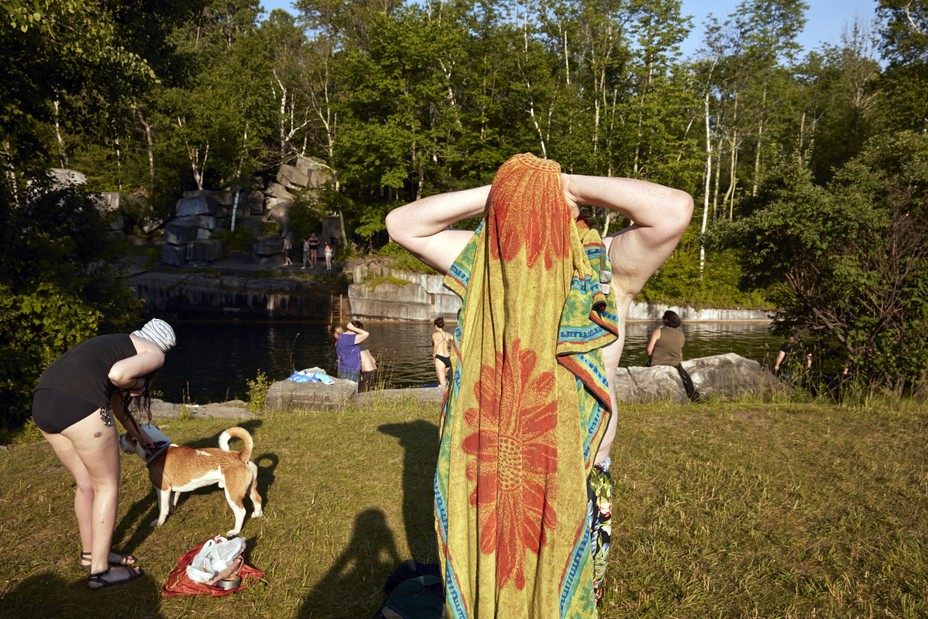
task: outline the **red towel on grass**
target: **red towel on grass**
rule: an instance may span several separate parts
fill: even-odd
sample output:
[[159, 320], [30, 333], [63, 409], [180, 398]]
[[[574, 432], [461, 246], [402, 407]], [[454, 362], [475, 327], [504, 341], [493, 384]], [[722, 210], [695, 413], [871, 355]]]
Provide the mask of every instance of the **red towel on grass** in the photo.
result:
[[178, 560], [178, 564], [169, 575], [162, 589], [161, 596], [168, 597], [183, 595], [196, 595], [207, 594], [215, 596], [222, 596], [248, 588], [258, 580], [264, 578], [265, 572], [244, 563], [238, 574], [241, 579], [241, 585], [236, 588], [226, 590], [219, 587], [198, 583], [188, 577], [186, 571], [187, 566], [191, 564], [194, 558], [207, 541], [204, 541], [193, 548]]

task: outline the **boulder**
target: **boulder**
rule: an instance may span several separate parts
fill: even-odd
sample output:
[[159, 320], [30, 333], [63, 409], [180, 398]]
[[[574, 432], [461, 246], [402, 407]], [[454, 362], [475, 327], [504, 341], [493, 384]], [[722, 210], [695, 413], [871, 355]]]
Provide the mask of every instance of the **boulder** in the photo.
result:
[[285, 186], [279, 183], [272, 182], [264, 193], [268, 196], [284, 200], [293, 200], [294, 196], [289, 192]]
[[196, 217], [196, 223], [199, 228], [209, 230], [213, 230], [217, 228], [219, 218], [215, 216], [211, 215], [201, 215]]
[[[782, 383], [759, 363], [732, 353], [683, 361], [683, 368], [689, 373], [698, 392], [704, 397], [712, 396], [722, 398], [769, 394], [782, 389]], [[619, 402], [641, 403], [666, 400], [685, 402], [687, 397], [677, 370], [671, 366], [634, 367], [619, 367], [616, 373], [616, 395]]]
[[258, 256], [271, 256], [283, 253], [283, 238], [278, 235], [266, 235], [256, 239], [253, 246], [253, 252]]
[[186, 257], [188, 262], [213, 262], [221, 258], [222, 244], [220, 240], [197, 240], [187, 244], [187, 252]]
[[198, 227], [194, 219], [194, 222], [175, 219], [165, 225], [164, 240], [165, 244], [180, 245], [184, 245], [189, 242], [196, 240]]
[[298, 156], [295, 166], [308, 177], [305, 187], [314, 189], [319, 188], [327, 183], [332, 181], [332, 176], [331, 169], [323, 162], [317, 159], [309, 157]]
[[749, 395], [762, 395], [782, 391], [785, 387], [784, 383], [757, 361], [750, 360], [734, 353], [697, 358], [683, 363], [683, 367], [690, 375], [697, 389], [703, 396], [734, 397]]
[[[231, 206], [235, 199], [235, 191], [227, 188], [220, 191], [214, 192], [219, 205], [225, 207]], [[241, 196], [239, 199], [241, 200]]]
[[246, 202], [250, 209], [251, 215], [262, 215], [264, 211], [264, 193], [259, 190], [253, 190], [248, 193]]
[[305, 172], [294, 166], [288, 165], [281, 165], [278, 171], [277, 180], [280, 184], [289, 189], [296, 189], [308, 187], [309, 177]]
[[164, 220], [160, 218], [151, 218], [137, 223], [138, 224], [142, 232], [147, 235], [164, 226], [165, 224]]
[[183, 266], [186, 262], [186, 245], [179, 245], [166, 243], [162, 245], [161, 256], [161, 262], [168, 265], [175, 266]]
[[50, 168], [49, 173], [53, 188], [64, 188], [71, 185], [85, 185], [87, 180], [86, 175], [79, 171], [66, 168]]
[[152, 418], [160, 420], [169, 420], [184, 416], [195, 418], [223, 418], [233, 420], [256, 417], [256, 415], [248, 410], [248, 404], [240, 400], [233, 400], [222, 403], [196, 404], [179, 404], [166, 402], [152, 397], [151, 404]]
[[[616, 372], [616, 392], [617, 400], [621, 402], [633, 402], [638, 403], [670, 400], [681, 402], [687, 399], [677, 372], [673, 367], [665, 366], [649, 367], [619, 367]], [[702, 386], [697, 385], [697, 391]]]
[[185, 192], [184, 197], [178, 200], [175, 209], [175, 216], [182, 217], [200, 215], [217, 215], [220, 200], [211, 192]]
[[288, 380], [278, 381], [272, 384], [268, 391], [266, 402], [267, 409], [276, 411], [315, 410], [329, 410], [345, 408], [357, 391], [357, 384], [352, 381], [334, 379], [335, 383], [331, 385], [311, 382], [299, 383]]
[[289, 210], [292, 205], [292, 201], [275, 198], [268, 198], [267, 203], [267, 208], [266, 221], [275, 221], [285, 226], [287, 225], [289, 217]]

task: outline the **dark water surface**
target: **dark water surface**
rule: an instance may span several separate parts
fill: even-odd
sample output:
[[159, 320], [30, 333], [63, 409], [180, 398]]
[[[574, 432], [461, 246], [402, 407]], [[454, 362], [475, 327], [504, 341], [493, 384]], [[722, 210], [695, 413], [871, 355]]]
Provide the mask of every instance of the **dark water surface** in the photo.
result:
[[[179, 344], [168, 355], [166, 364], [158, 374], [153, 388], [166, 401], [175, 402], [206, 403], [248, 398], [247, 380], [253, 380], [261, 370], [273, 381], [285, 379], [295, 370], [318, 367], [331, 371], [332, 349], [324, 324], [268, 322], [215, 321], [211, 322], [173, 322]], [[409, 387], [436, 383], [430, 340], [432, 329], [431, 323], [391, 323], [364, 323], [370, 332], [369, 347], [377, 360], [383, 379], [392, 387]], [[771, 365], [781, 339], [770, 335], [768, 323], [746, 322], [720, 322], [704, 323], [688, 322], [683, 325], [687, 340], [684, 355], [687, 359], [731, 352]], [[644, 349], [650, 333], [659, 323], [630, 322], [621, 366], [645, 365]]]

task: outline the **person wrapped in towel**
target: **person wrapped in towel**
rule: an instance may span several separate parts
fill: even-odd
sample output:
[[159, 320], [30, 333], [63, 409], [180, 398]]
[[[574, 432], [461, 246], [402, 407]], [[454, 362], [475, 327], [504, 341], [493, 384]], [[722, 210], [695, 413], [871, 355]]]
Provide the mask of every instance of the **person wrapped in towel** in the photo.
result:
[[[616, 431], [614, 382], [624, 340], [625, 317], [632, 298], [677, 245], [692, 216], [692, 198], [684, 192], [641, 180], [564, 174], [556, 162], [521, 153], [504, 162], [490, 186], [422, 198], [392, 211], [385, 220], [391, 237], [426, 263], [446, 274], [444, 284], [463, 298], [451, 350], [452, 369], [441, 413], [439, 458], [435, 482], [435, 515], [447, 617], [593, 617], [602, 588], [611, 529], [611, 486], [609, 455]], [[635, 223], [604, 240], [582, 221], [579, 204], [610, 208]], [[476, 232], [450, 228], [455, 222], [483, 215]]]

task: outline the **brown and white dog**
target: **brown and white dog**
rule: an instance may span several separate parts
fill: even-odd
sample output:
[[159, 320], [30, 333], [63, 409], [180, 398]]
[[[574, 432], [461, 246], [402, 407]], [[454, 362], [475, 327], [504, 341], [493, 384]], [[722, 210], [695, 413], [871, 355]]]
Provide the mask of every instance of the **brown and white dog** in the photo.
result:
[[[233, 427], [224, 431], [219, 438], [219, 448], [192, 448], [172, 444], [150, 458], [143, 448], [134, 437], [124, 434], [119, 437], [120, 448], [127, 453], [133, 453], [146, 460], [150, 478], [157, 494], [159, 506], [159, 517], [151, 523], [152, 527], [161, 526], [177, 503], [181, 492], [187, 492], [215, 483], [225, 490], [226, 499], [235, 515], [235, 527], [227, 532], [227, 536], [237, 535], [242, 528], [246, 512], [243, 501], [248, 494], [253, 504], [252, 517], [262, 517], [262, 500], [257, 491], [256, 483], [258, 470], [256, 465], [250, 460], [253, 448], [253, 437], [243, 428]], [[154, 426], [150, 424], [140, 425], [153, 440], [169, 443], [169, 439]], [[244, 441], [244, 448], [240, 451], [229, 451], [229, 440], [234, 437]]]

